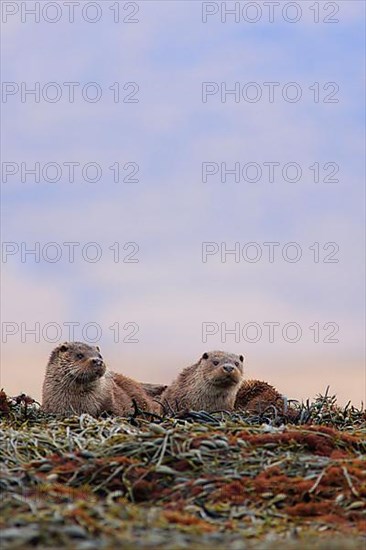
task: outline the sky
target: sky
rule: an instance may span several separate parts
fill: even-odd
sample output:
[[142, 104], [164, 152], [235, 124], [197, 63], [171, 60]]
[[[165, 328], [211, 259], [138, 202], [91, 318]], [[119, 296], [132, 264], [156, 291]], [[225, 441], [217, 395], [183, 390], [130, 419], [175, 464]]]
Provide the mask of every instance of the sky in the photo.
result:
[[364, 323], [364, 114], [364, 3], [360, 1], [315, 2], [218, 2], [145, 0], [138, 2], [80, 2], [2, 2], [2, 352], [1, 385], [11, 396], [23, 391], [40, 400], [44, 372], [50, 352], [59, 343], [71, 339], [100, 344], [109, 368], [146, 382], [170, 383], [184, 366], [194, 363], [205, 351], [220, 349], [245, 355], [245, 377], [265, 379], [290, 398], [303, 400], [324, 392], [328, 384], [341, 403], [351, 401], [357, 406], [365, 402]]

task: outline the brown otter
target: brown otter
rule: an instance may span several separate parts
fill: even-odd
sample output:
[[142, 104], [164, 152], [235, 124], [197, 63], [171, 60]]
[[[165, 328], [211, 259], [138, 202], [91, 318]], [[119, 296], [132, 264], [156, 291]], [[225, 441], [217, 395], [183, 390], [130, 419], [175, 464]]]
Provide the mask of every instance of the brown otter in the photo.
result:
[[213, 351], [208, 353], [204, 353], [199, 361], [193, 365], [185, 368], [178, 377], [161, 395], [162, 403], [167, 412], [172, 411], [180, 411], [184, 409], [213, 411], [218, 410], [233, 410], [236, 395], [243, 377], [243, 356], [217, 351]]
[[247, 380], [242, 383], [237, 394], [235, 402], [235, 410], [242, 410], [254, 414], [259, 414], [276, 409], [275, 410], [280, 414], [286, 416], [289, 421], [295, 421], [298, 419], [299, 415], [298, 411], [293, 407], [285, 405], [285, 396], [281, 395], [275, 388], [266, 382], [258, 380]]
[[133, 411], [132, 399], [134, 399], [139, 408], [151, 412], [158, 412], [159, 408], [146, 393], [138, 383], [122, 375], [108, 371], [98, 346], [93, 346], [79, 342], [66, 342], [53, 350], [49, 360], [43, 385], [42, 407], [46, 412], [65, 415], [87, 413], [93, 416], [97, 416], [104, 411], [121, 416], [129, 414]]
[[235, 409], [241, 409], [250, 412], [257, 413], [261, 413], [267, 408], [272, 405], [279, 409], [283, 410], [284, 402], [284, 397], [272, 386], [264, 381], [256, 380], [246, 380], [241, 385], [237, 394], [235, 402]]
[[[234, 409], [248, 412], [254, 414], [260, 414], [268, 410], [273, 410], [273, 406], [281, 414], [286, 414], [289, 419], [293, 420], [297, 419], [298, 415], [297, 411], [292, 407], [285, 407], [285, 398], [272, 386], [266, 382], [258, 380], [244, 380], [240, 386], [236, 396]], [[164, 391], [168, 388], [165, 385], [142, 383], [142, 385], [148, 395], [159, 400]]]
[[166, 385], [155, 384], [147, 383], [141, 383], [141, 385], [147, 394], [151, 397], [155, 398], [160, 397], [164, 390], [166, 390], [168, 386]]

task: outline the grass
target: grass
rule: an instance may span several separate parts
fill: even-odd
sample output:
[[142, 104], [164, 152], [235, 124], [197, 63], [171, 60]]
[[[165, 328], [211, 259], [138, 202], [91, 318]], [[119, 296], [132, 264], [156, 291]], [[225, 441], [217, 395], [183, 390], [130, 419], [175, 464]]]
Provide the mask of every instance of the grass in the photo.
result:
[[85, 415], [63, 419], [44, 414], [32, 400], [23, 396], [10, 400], [2, 391], [0, 395], [1, 475], [1, 548], [54, 548], [87, 550], [96, 548], [113, 548], [212, 549], [216, 547], [234, 550], [261, 548], [271, 550], [298, 548], [325, 549], [364, 549], [366, 538], [366, 414], [348, 404], [342, 408], [338, 407], [334, 396], [320, 395], [312, 402], [296, 406], [296, 424], [288, 424], [288, 418], [272, 408], [259, 416], [221, 412], [211, 414], [187, 412], [176, 417], [158, 419], [152, 422], [137, 415], [128, 419], [110, 417], [95, 419]]

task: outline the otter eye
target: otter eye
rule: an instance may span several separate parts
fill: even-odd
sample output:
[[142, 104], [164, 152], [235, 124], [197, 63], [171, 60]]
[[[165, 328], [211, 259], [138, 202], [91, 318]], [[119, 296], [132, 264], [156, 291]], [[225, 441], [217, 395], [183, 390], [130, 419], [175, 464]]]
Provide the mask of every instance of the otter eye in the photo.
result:
[[235, 362], [235, 366], [238, 367], [239, 367], [239, 362]]
[[84, 358], [84, 354], [80, 353], [78, 354], [77, 355], [78, 360], [79, 359], [83, 359]]
[[216, 366], [219, 364], [219, 361], [215, 361], [217, 360], [213, 361], [213, 365]]

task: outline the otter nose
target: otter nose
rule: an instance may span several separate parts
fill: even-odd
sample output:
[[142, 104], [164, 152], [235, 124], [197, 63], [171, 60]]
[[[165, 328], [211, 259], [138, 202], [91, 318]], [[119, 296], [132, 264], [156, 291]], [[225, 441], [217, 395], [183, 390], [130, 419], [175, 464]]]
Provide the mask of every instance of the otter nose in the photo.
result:
[[103, 360], [99, 358], [94, 358], [92, 361], [94, 365], [95, 366], [99, 367], [103, 365]]
[[234, 366], [233, 366], [229, 364], [224, 364], [223, 366], [223, 370], [229, 373], [233, 371], [234, 370]]

